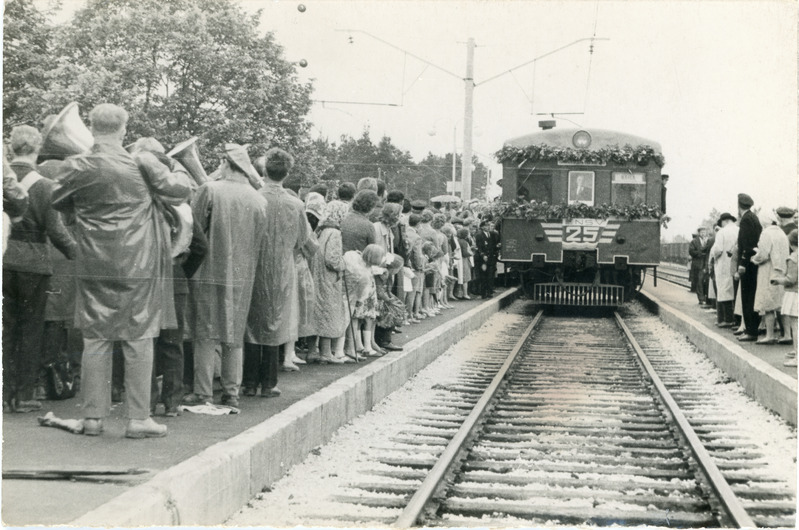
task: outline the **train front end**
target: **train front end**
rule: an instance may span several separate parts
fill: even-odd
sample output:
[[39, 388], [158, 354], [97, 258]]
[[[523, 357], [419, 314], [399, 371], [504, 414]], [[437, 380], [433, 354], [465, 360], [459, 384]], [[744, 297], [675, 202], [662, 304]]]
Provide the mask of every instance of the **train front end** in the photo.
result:
[[660, 226], [664, 221], [665, 197], [661, 169], [664, 161], [658, 143], [614, 131], [561, 129], [544, 131], [508, 141], [497, 155], [503, 165], [503, 205], [501, 227], [502, 246], [500, 261], [519, 271], [526, 294], [540, 304], [571, 306], [618, 306], [628, 300], [641, 285], [647, 268], [657, 266], [660, 261]]

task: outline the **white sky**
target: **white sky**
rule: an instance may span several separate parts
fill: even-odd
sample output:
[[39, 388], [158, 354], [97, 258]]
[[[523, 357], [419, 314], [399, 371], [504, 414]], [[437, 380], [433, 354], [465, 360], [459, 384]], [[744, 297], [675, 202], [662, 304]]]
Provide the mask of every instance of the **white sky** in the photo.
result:
[[[386, 133], [399, 148], [409, 150], [418, 162], [428, 151], [441, 155], [452, 150], [453, 127], [457, 127], [457, 150], [462, 150], [463, 82], [361, 33], [337, 32], [341, 29], [363, 30], [463, 77], [465, 70], [467, 37], [475, 37], [475, 81], [480, 81], [581, 38], [595, 36], [610, 39], [596, 42], [593, 57], [588, 56], [588, 42], [577, 44], [475, 89], [474, 150], [483, 162], [494, 168], [494, 181], [500, 176], [491, 156], [507, 139], [535, 131], [540, 118], [530, 112], [585, 112], [568, 118], [582, 126], [615, 129], [659, 141], [667, 161], [664, 172], [671, 174], [668, 206], [673, 221], [664, 236], [689, 235], [712, 208], [735, 212], [737, 192], [748, 192], [759, 206], [770, 208], [797, 203], [797, 3], [790, 1], [613, 2], [609, 1], [337, 1], [303, 0], [305, 12], [298, 11], [299, 1], [239, 0], [247, 10], [263, 9], [262, 28], [274, 32], [289, 61], [308, 60], [308, 67], [300, 70], [301, 79], [315, 79], [315, 99], [394, 103], [400, 107], [316, 103], [310, 116], [315, 132], [335, 142], [342, 133], [357, 137], [367, 124], [375, 141]], [[559, 127], [574, 126], [561, 118]]]

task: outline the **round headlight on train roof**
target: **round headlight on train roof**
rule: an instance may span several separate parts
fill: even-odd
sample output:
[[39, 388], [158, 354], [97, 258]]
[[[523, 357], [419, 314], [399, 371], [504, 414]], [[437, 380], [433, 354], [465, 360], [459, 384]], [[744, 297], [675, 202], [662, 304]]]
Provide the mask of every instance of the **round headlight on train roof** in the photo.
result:
[[592, 139], [591, 135], [587, 131], [581, 130], [573, 135], [572, 141], [573, 145], [577, 148], [587, 148], [591, 145]]

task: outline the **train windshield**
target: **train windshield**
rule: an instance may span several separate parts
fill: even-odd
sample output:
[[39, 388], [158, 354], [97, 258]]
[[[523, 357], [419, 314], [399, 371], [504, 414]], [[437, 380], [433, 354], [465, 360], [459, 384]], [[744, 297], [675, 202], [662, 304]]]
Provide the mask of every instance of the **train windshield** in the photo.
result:
[[613, 172], [612, 177], [611, 196], [612, 204], [616, 206], [630, 206], [644, 204], [646, 199], [646, 174], [642, 172], [631, 172]]

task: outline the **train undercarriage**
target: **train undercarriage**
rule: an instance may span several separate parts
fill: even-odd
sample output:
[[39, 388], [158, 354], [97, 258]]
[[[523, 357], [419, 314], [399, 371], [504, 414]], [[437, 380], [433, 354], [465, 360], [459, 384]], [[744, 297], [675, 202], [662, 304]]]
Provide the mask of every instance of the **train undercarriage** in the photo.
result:
[[598, 264], [596, 258], [596, 251], [564, 250], [562, 263], [550, 263], [535, 259], [531, 262], [507, 264], [518, 271], [523, 291], [527, 297], [542, 304], [586, 306], [618, 306], [630, 300], [642, 285], [646, 267], [637, 265], [629, 265], [625, 258], [617, 258], [613, 264]]

